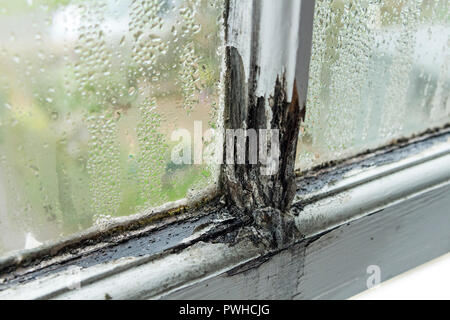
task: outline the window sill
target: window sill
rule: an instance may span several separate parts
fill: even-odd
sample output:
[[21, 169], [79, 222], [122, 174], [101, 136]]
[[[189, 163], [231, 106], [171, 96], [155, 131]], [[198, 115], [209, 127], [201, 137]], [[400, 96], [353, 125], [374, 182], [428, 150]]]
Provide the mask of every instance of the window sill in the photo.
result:
[[[447, 211], [450, 204], [450, 134], [444, 132], [439, 135], [420, 139], [404, 146], [369, 156], [356, 158], [351, 161], [298, 179], [299, 190], [291, 212], [296, 218], [296, 224], [301, 234], [294, 242], [281, 250], [271, 248], [258, 238], [257, 232], [247, 217], [224, 206], [216, 199], [208, 211], [201, 208], [190, 218], [173, 224], [170, 231], [164, 228], [149, 231], [137, 238], [81, 254], [66, 261], [32, 269], [25, 267], [2, 284], [1, 299], [155, 299], [203, 299], [303, 299], [348, 298], [366, 289], [367, 267], [375, 265], [380, 267], [382, 282], [394, 276], [446, 253], [450, 250], [450, 216]], [[145, 248], [152, 245], [152, 240], [167, 244], [155, 252], [147, 252]], [[81, 266], [75, 274], [70, 266]], [[74, 282], [80, 286], [72, 290]], [[328, 181], [325, 185], [316, 181]]]

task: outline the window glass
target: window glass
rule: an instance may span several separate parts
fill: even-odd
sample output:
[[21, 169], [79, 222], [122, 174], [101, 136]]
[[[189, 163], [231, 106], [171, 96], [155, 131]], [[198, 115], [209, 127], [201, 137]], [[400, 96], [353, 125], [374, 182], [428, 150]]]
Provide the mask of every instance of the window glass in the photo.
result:
[[328, 161], [337, 159], [389, 143], [394, 139], [411, 135], [449, 122], [450, 110], [449, 98], [450, 88], [449, 58], [450, 30], [449, 0], [366, 0], [344, 1], [316, 0], [313, 42], [306, 116], [306, 120], [301, 126], [296, 167], [303, 170]]
[[217, 171], [215, 166], [190, 161], [174, 162], [171, 157], [175, 147], [180, 148], [180, 143], [190, 144], [173, 132], [185, 128], [193, 140], [195, 121], [199, 132], [218, 128], [221, 65], [222, 61], [222, 0], [0, 0], [0, 255], [18, 249], [35, 247], [42, 242], [59, 238], [106, 221], [112, 217], [131, 215], [173, 200], [191, 196], [206, 186], [216, 182]]

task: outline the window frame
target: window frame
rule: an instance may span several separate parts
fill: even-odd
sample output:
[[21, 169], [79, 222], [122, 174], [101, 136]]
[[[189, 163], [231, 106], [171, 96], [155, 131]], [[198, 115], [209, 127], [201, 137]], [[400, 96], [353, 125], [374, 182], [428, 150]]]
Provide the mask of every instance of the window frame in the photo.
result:
[[[139, 216], [118, 219], [104, 229], [94, 228], [62, 241], [0, 259], [0, 298], [42, 299], [47, 298], [91, 298], [96, 299], [119, 298], [294, 298], [346, 298], [365, 289], [365, 268], [371, 263], [386, 266], [387, 274], [384, 280], [450, 251], [450, 230], [440, 227], [437, 232], [411, 232], [448, 222], [446, 195], [450, 193], [450, 165], [449, 128], [445, 127], [320, 168], [315, 169], [296, 177], [294, 167], [298, 134], [292, 135], [300, 121], [287, 121], [301, 117], [305, 106], [311, 47], [314, 1], [226, 0], [225, 18], [227, 55], [225, 129], [251, 122], [255, 114], [249, 111], [259, 99], [280, 101], [272, 111], [281, 113], [283, 121], [274, 124], [266, 121], [258, 128], [285, 129], [286, 124], [294, 127], [281, 132], [287, 156], [282, 159], [285, 171], [275, 177], [275, 188], [287, 189], [285, 198], [263, 198], [261, 206], [247, 206], [241, 190], [235, 188], [236, 183], [250, 182], [237, 174], [249, 167], [233, 168], [223, 164], [219, 190], [211, 188], [206, 195], [193, 200], [180, 200]], [[255, 212], [268, 215], [272, 221], [267, 225], [255, 224]], [[67, 285], [75, 277], [69, 266], [81, 265], [75, 276], [81, 287], [74, 289]], [[434, 198], [436, 211], [429, 213], [419, 203]], [[245, 114], [233, 123], [227, 123], [227, 114]], [[347, 250], [349, 242], [356, 243], [349, 262]], [[387, 248], [382, 236], [392, 237], [393, 246]], [[345, 278], [330, 277], [330, 272], [337, 274], [345, 269]], [[416, 250], [420, 242], [426, 242], [429, 250]], [[346, 206], [340, 205], [345, 197], [355, 199]], [[158, 238], [150, 251], [144, 249], [153, 239]], [[260, 177], [258, 187], [265, 187], [265, 177]], [[372, 201], [357, 196], [374, 194]], [[424, 176], [414, 174], [419, 170], [430, 173]], [[267, 194], [274, 193], [272, 189], [265, 189]], [[391, 196], [384, 190], [394, 190]], [[401, 229], [391, 229], [394, 224]], [[265, 276], [273, 278], [266, 282]], [[367, 230], [374, 232], [369, 237]], [[131, 244], [131, 251], [125, 250]]]

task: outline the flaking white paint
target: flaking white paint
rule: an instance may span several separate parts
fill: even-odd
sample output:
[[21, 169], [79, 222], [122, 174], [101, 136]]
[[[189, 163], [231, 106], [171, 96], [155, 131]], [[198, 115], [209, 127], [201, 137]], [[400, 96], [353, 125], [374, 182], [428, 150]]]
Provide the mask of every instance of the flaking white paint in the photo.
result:
[[230, 5], [228, 38], [227, 45], [237, 48], [243, 60], [246, 78], [249, 79], [252, 62], [259, 67], [259, 74], [257, 75], [256, 96], [268, 98], [273, 94], [277, 78], [285, 78], [286, 84], [287, 100], [291, 101], [296, 72], [297, 57], [299, 45], [299, 39], [301, 0], [281, 0], [277, 1], [269, 0], [246, 1], [238, 0], [231, 0]]

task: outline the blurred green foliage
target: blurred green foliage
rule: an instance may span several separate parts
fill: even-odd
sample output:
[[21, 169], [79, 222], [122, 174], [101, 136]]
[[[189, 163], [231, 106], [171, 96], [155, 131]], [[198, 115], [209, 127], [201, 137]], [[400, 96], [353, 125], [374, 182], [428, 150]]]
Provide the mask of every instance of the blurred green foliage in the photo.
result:
[[[210, 98], [204, 103], [217, 105], [221, 58], [216, 52], [221, 43], [218, 20], [221, 10], [206, 0], [201, 0], [195, 23], [202, 25], [199, 33], [180, 38], [176, 43], [170, 41], [171, 34], [161, 37], [170, 46], [165, 54], [160, 54], [149, 72], [144, 72], [148, 66], [137, 63], [132, 57], [134, 48], [128, 41], [123, 45], [111, 40], [101, 44], [102, 50], [119, 54], [123, 64], [112, 62], [106, 73], [95, 72], [89, 77], [90, 68], [88, 64], [79, 66], [77, 55], [70, 49], [61, 51], [60, 44], [40, 42], [23, 34], [15, 34], [16, 47], [9, 45], [8, 35], [3, 35], [0, 45], [0, 58], [0, 106], [0, 183], [9, 186], [8, 217], [25, 232], [31, 232], [40, 240], [53, 239], [91, 226], [99, 216], [123, 216], [137, 213], [147, 208], [185, 197], [191, 189], [198, 189], [210, 182], [212, 175], [208, 166], [172, 166], [170, 154], [173, 143], [169, 143], [166, 128], [171, 122], [169, 109], [179, 113], [178, 117], [192, 121], [183, 109], [183, 99], [178, 78], [182, 67], [179, 48], [192, 41], [198, 61], [199, 79], [196, 83], [197, 95], [207, 94]], [[16, 1], [0, 0], [0, 14], [22, 20], [30, 13], [54, 18], [55, 13], [70, 4], [87, 4], [85, 0], [52, 0]], [[141, 90], [142, 83], [153, 83], [151, 97], [156, 99], [156, 109], [145, 103]], [[143, 176], [144, 158], [156, 166], [151, 178]], [[98, 199], [97, 188], [111, 192], [111, 199]], [[153, 140], [146, 159], [142, 143], [146, 139]], [[148, 123], [144, 111], [152, 113], [156, 117]], [[108, 124], [94, 129], [99, 132], [93, 134], [93, 123]], [[35, 33], [47, 37], [45, 27]], [[29, 46], [20, 43], [22, 37], [31, 42]], [[102, 179], [112, 172], [118, 172], [113, 178]], [[141, 126], [147, 137], [138, 137]], [[80, 77], [86, 76], [91, 80], [80, 82]], [[164, 10], [170, 10], [164, 0]], [[155, 74], [159, 75], [157, 82], [153, 80]], [[167, 16], [167, 23], [175, 23]], [[89, 48], [88, 56], [95, 53]], [[212, 108], [206, 108], [213, 115]], [[96, 207], [99, 201], [104, 205]]]

